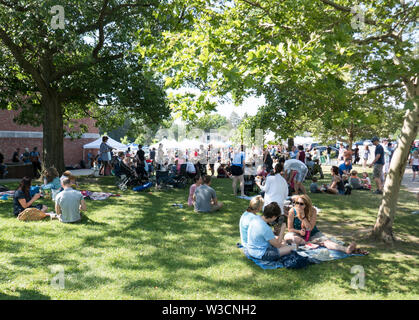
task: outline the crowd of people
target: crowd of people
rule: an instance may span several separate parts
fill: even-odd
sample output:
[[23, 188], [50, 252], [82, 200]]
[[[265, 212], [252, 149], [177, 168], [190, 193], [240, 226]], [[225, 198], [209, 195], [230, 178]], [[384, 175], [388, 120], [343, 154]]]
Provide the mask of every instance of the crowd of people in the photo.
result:
[[[29, 151], [29, 148], [25, 147], [23, 153], [20, 152], [20, 148], [16, 148], [12, 155], [11, 160], [13, 164], [19, 163], [32, 164], [33, 171], [33, 175], [36, 179], [40, 177], [41, 165], [41, 157], [37, 147], [35, 146], [32, 151]], [[0, 151], [0, 178], [6, 178], [8, 173], [7, 166], [5, 162], [5, 157]]]

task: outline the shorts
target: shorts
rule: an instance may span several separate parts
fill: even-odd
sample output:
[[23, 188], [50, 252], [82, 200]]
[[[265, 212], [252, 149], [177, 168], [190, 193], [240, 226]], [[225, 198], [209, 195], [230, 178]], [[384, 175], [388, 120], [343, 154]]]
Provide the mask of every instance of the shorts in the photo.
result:
[[272, 261], [279, 260], [279, 259], [281, 256], [280, 249], [278, 248], [276, 248], [271, 245], [269, 245], [261, 259], [261, 260]]
[[380, 178], [381, 180], [383, 173], [383, 164], [374, 164], [373, 174], [373, 178]]
[[413, 172], [418, 172], [419, 170], [419, 165], [413, 165], [412, 168]]
[[232, 175], [235, 176], [239, 176], [243, 175], [243, 170], [240, 166], [232, 165], [231, 167]]

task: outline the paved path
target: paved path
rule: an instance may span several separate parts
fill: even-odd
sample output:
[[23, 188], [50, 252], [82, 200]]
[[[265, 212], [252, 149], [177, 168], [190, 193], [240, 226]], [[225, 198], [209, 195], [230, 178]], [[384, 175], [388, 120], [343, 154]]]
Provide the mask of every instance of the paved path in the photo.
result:
[[405, 171], [405, 173], [402, 180], [402, 185], [406, 187], [407, 188], [409, 192], [415, 193], [419, 193], [419, 176], [417, 173], [416, 176], [415, 181], [412, 181], [413, 173], [411, 167], [407, 167]]

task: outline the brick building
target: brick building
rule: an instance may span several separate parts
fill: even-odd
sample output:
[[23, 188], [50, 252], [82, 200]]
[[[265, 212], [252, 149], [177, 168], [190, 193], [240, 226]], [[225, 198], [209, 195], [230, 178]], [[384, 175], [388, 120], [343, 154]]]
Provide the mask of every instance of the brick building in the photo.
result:
[[[20, 153], [23, 153], [26, 146], [31, 152], [36, 145], [42, 156], [43, 136], [42, 127], [34, 127], [27, 125], [18, 125], [12, 119], [17, 115], [17, 111], [4, 110], [0, 110], [0, 152], [5, 156], [5, 162], [11, 162], [12, 155], [16, 148], [20, 148]], [[66, 166], [74, 166], [75, 164], [79, 164], [83, 157], [83, 145], [93, 141], [100, 137], [98, 128], [94, 126], [94, 120], [87, 118], [79, 121], [80, 124], [84, 124], [88, 126], [88, 132], [83, 134], [81, 138], [72, 140], [66, 137], [64, 140], [64, 161]], [[96, 154], [97, 150], [92, 153]]]

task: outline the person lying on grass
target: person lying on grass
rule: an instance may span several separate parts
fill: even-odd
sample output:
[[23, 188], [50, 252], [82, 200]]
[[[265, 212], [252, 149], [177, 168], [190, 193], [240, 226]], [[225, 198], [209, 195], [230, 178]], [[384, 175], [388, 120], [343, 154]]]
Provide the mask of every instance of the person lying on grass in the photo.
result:
[[250, 200], [250, 201], [249, 205], [247, 209], [242, 215], [240, 219], [239, 226], [240, 230], [241, 244], [246, 248], [248, 240], [248, 230], [251, 220], [256, 216], [259, 211], [260, 213], [262, 209], [264, 204], [264, 200], [261, 195], [254, 197]]
[[62, 180], [62, 183], [64, 190], [57, 195], [56, 200], [55, 210], [59, 220], [64, 223], [73, 223], [81, 221], [81, 216], [80, 211], [86, 211], [86, 205], [81, 192], [72, 189], [72, 182], [71, 178], [66, 178]]
[[214, 189], [210, 187], [211, 183], [211, 176], [205, 175], [207, 176], [203, 176], [203, 184], [196, 188], [193, 198], [195, 205], [195, 212], [212, 212], [220, 210], [224, 204], [217, 201], [216, 193]]
[[348, 254], [355, 253], [367, 254], [369, 253], [356, 248], [356, 243], [352, 242], [347, 248], [330, 240], [322, 240], [326, 237], [316, 228], [317, 216], [317, 210], [313, 207], [312, 202], [308, 195], [299, 195], [294, 198], [294, 206], [290, 210], [288, 214], [288, 233], [284, 236], [285, 241], [291, 242], [297, 245], [304, 245], [308, 241], [318, 244], [327, 248], [344, 252]]
[[282, 256], [289, 254], [295, 247], [293, 246], [288, 246], [283, 240], [286, 226], [285, 223], [282, 224], [279, 236], [275, 236], [269, 223], [273, 223], [277, 218], [281, 216], [281, 210], [279, 206], [276, 202], [271, 202], [269, 205], [265, 206], [262, 216], [255, 215], [250, 222], [248, 230], [248, 240], [246, 249], [249, 255], [257, 259], [272, 261], [278, 260]]

